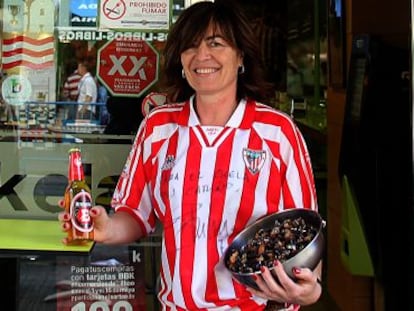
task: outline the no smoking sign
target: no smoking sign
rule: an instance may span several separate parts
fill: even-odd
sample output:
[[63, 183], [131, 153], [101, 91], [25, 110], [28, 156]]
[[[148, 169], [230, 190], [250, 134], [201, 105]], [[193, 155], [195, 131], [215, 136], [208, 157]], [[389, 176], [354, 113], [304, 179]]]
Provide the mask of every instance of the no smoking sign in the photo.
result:
[[101, 47], [98, 52], [98, 60], [97, 75], [99, 79], [108, 89], [113, 96], [122, 96], [139, 97], [158, 80], [159, 60], [158, 52], [148, 42], [140, 40], [112, 40]]
[[122, 0], [105, 0], [103, 4], [103, 11], [104, 17], [109, 19], [112, 20], [118, 20], [124, 16], [126, 11], [126, 5], [124, 1]]

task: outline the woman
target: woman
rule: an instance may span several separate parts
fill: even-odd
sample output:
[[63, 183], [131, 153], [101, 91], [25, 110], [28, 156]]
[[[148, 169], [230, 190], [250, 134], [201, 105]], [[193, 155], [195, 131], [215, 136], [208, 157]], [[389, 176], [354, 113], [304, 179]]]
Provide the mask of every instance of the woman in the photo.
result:
[[[257, 44], [246, 20], [235, 6], [204, 1], [195, 4], [184, 11], [170, 31], [165, 49], [165, 83], [170, 102], [176, 103], [154, 108], [141, 125], [115, 192], [112, 203], [115, 213], [109, 217], [102, 207], [94, 207], [90, 213], [94, 220], [96, 241], [106, 243], [130, 243], [154, 231], [157, 219], [163, 224], [161, 287], [158, 297], [164, 310], [263, 310], [268, 300], [286, 303], [286, 311], [316, 302], [322, 292], [317, 280], [320, 270], [295, 269], [296, 281], [291, 280], [278, 262], [274, 270], [280, 282], [276, 283], [269, 270], [263, 267], [263, 276], [256, 280], [262, 292], [247, 288], [233, 280], [223, 263], [223, 255], [228, 245], [243, 228], [262, 216], [289, 208], [303, 208], [318, 209], [310, 161], [303, 138], [291, 120], [285, 115], [258, 102], [266, 97], [266, 86], [259, 70]], [[70, 225], [64, 221], [63, 230], [68, 230]], [[62, 214], [61, 221], [69, 218]]]

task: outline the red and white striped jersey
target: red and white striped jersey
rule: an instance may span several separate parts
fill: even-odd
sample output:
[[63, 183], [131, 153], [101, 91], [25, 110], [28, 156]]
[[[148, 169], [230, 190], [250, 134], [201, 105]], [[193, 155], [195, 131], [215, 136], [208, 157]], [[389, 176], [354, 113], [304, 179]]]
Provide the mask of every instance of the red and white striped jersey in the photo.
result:
[[82, 77], [76, 70], [76, 71], [69, 75], [66, 80], [63, 87], [63, 93], [65, 97], [69, 100], [74, 101], [76, 101], [79, 93], [78, 88], [79, 83]]
[[112, 204], [116, 211], [128, 211], [147, 234], [154, 231], [157, 217], [163, 225], [163, 232], [160, 300], [164, 310], [262, 310], [267, 302], [258, 297], [252, 297], [245, 287], [233, 280], [223, 263], [223, 256], [227, 247], [241, 230], [262, 216], [288, 208], [302, 208], [317, 209], [316, 193], [310, 159], [303, 137], [293, 122], [286, 114], [254, 101], [241, 101], [225, 127], [207, 127], [201, 126], [194, 110], [191, 100], [184, 103], [172, 104], [154, 108], [141, 125], [114, 194]]

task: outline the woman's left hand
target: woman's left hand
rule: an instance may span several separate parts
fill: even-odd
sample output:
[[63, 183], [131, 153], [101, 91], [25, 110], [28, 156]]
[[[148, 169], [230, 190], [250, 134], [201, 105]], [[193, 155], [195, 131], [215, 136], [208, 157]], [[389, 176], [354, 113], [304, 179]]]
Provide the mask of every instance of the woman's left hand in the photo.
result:
[[[313, 271], [307, 268], [294, 268], [292, 272], [297, 280], [292, 280], [287, 274], [282, 265], [279, 261], [275, 261], [272, 273], [267, 267], [263, 266], [261, 275], [257, 275], [256, 282], [261, 291], [256, 290], [252, 288], [247, 288], [251, 293], [262, 298], [283, 303], [287, 303], [301, 305], [309, 305], [315, 303], [319, 298], [322, 292], [322, 288], [318, 280], [320, 269], [317, 268]], [[279, 282], [275, 280], [274, 275], [276, 278]]]

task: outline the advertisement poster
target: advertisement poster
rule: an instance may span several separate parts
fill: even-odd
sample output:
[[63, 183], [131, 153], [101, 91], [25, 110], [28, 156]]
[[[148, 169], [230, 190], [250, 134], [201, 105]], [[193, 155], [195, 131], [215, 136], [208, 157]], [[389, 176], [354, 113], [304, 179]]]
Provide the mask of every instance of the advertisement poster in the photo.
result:
[[100, 0], [98, 22], [100, 29], [126, 29], [137, 29], [143, 31], [147, 31], [168, 30], [171, 20], [171, 0]]
[[90, 259], [81, 256], [63, 257], [57, 262], [57, 283], [56, 281], [57, 292], [44, 300], [56, 299], [57, 304], [56, 307], [57, 311], [72, 310], [82, 311], [97, 310], [101, 310], [146, 311], [145, 272], [143, 249], [142, 247], [115, 246], [109, 247], [95, 244], [95, 248]]

